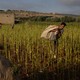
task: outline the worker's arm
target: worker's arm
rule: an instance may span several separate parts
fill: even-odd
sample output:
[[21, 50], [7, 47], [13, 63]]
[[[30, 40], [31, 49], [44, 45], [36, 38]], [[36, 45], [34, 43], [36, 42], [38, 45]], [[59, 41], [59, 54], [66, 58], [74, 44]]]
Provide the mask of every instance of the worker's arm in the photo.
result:
[[51, 32], [56, 32], [56, 37], [57, 39], [61, 37], [62, 33], [61, 35], [61, 32], [59, 28], [55, 28], [55, 29], [48, 31]]
[[49, 31], [49, 32], [53, 32], [58, 31], [58, 28], [54, 29]]

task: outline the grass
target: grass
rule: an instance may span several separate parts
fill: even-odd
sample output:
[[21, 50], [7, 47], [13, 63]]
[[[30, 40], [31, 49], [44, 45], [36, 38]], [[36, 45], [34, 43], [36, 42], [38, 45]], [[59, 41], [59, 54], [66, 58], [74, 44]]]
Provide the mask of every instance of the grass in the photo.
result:
[[23, 69], [22, 72], [23, 70], [22, 75], [24, 71], [26, 74], [30, 74], [36, 71], [48, 71], [50, 72], [58, 70], [58, 73], [60, 73], [59, 71], [59, 70], [63, 70], [61, 71], [68, 69], [70, 71], [71, 67], [73, 72], [80, 70], [78, 66], [78, 70], [74, 69], [75, 67], [73, 66], [80, 64], [80, 35], [79, 37], [80, 31], [80, 23], [67, 23], [67, 27], [65, 27], [64, 32], [61, 38], [59, 39], [58, 54], [57, 63], [56, 60], [54, 57], [54, 53], [51, 46], [53, 46], [53, 41], [45, 40], [46, 39], [41, 39], [40, 36], [44, 29], [51, 24], [55, 24], [58, 25], [59, 23], [40, 22], [25, 22], [27, 23], [16, 24], [13, 30], [10, 25], [3, 25], [2, 29], [0, 29], [0, 46], [1, 54], [7, 57], [12, 63], [14, 66], [15, 72], [15, 74], [19, 67], [19, 70]]

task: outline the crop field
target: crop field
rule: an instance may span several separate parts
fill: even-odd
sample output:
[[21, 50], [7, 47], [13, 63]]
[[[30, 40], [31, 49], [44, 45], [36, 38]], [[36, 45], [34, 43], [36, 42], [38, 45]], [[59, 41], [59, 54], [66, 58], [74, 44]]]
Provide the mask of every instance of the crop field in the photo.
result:
[[[25, 76], [30, 79], [33, 80], [79, 80], [80, 78], [80, 23], [67, 23], [67, 25], [64, 29], [64, 33], [63, 34], [59, 40], [59, 43], [57, 51], [54, 55], [53, 47], [54, 49], [53, 41], [45, 40], [47, 39], [42, 39], [40, 36], [44, 29], [50, 25], [54, 25], [54, 24], [58, 25], [59, 23], [41, 22], [24, 22], [26, 23], [15, 24], [14, 28], [12, 29], [10, 25], [3, 25], [1, 29], [0, 30], [0, 54], [4, 55], [5, 56], [10, 60], [13, 65], [14, 70], [14, 74], [20, 76], [22, 76], [24, 78]], [[57, 54], [57, 59], [55, 56], [56, 53]]]

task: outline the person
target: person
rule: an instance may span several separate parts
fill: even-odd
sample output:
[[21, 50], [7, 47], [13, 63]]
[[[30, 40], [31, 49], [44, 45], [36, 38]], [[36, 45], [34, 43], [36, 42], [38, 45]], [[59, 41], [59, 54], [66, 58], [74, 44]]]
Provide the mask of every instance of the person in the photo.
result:
[[61, 24], [57, 26], [58, 25], [51, 25], [45, 29], [41, 35], [41, 38], [50, 39], [48, 40], [54, 41], [54, 52], [55, 54], [57, 50], [58, 52], [57, 48], [58, 50], [58, 40], [61, 36], [62, 35], [64, 30], [63, 30], [66, 25], [66, 23], [65, 22], [61, 22]]

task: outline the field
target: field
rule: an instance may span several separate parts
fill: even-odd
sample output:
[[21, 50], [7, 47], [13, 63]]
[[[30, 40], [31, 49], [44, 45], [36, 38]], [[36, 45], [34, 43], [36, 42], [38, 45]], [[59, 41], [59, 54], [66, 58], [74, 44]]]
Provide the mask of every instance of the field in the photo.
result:
[[[0, 53], [10, 60], [13, 65], [14, 70], [14, 74], [20, 76], [22, 76], [24, 78], [25, 76], [33, 80], [41, 80], [39, 79], [46, 80], [79, 80], [80, 76], [79, 77], [80, 69], [80, 23], [67, 23], [67, 25], [64, 30], [64, 32], [62, 36], [59, 40], [59, 42], [58, 49], [56, 55], [57, 53], [57, 58], [55, 58], [55, 55], [53, 51], [54, 46], [53, 45], [53, 41], [51, 41], [40, 38], [40, 36], [43, 30], [50, 25], [54, 25], [54, 24], [58, 25], [59, 23], [41, 22], [24, 22], [26, 23], [16, 24], [13, 30], [10, 25], [3, 25], [3, 26], [0, 30]], [[44, 76], [45, 78], [45, 79], [43, 78]]]

